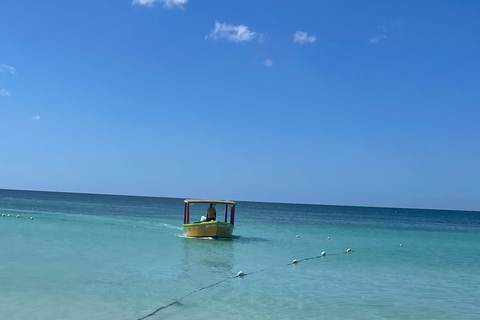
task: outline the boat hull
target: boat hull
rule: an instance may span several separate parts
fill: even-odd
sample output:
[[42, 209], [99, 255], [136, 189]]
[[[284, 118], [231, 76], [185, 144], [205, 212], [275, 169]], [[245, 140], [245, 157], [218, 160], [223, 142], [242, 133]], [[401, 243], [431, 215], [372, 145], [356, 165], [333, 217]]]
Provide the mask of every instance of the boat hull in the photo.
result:
[[184, 230], [186, 235], [192, 237], [210, 237], [231, 238], [234, 226], [230, 223], [219, 221], [208, 221], [206, 222], [197, 222], [189, 224], [183, 224]]

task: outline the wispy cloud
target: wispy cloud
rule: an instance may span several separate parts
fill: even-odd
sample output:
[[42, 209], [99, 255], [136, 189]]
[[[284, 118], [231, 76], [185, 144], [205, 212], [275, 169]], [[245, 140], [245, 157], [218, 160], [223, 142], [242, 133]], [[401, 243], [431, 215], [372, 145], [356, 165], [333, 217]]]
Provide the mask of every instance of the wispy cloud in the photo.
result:
[[214, 30], [211, 30], [209, 34], [205, 36], [205, 39], [219, 40], [224, 39], [231, 42], [243, 42], [253, 40], [257, 36], [256, 32], [249, 30], [248, 26], [242, 25], [235, 26], [224, 23], [220, 23], [216, 20]]
[[264, 66], [268, 67], [272, 67], [273, 65], [273, 61], [270, 59], [266, 59], [263, 64], [264, 64]]
[[3, 96], [10, 96], [10, 92], [5, 89], [1, 89], [0, 91], [0, 95]]
[[265, 37], [263, 33], [259, 33], [261, 34], [258, 34], [258, 41], [259, 43], [263, 43], [265, 39]]
[[384, 34], [380, 34], [373, 36], [369, 41], [370, 44], [376, 44], [380, 41], [384, 39], [386, 39], [387, 36]]
[[189, 1], [187, 0], [133, 0], [131, 5], [137, 5], [151, 7], [155, 5], [157, 3], [164, 4], [162, 5], [166, 8], [171, 8], [176, 7], [182, 9], [184, 9], [184, 5]]
[[[387, 37], [388, 29], [386, 25], [378, 25], [377, 28], [379, 31], [377, 34], [370, 38], [368, 42], [371, 44], [376, 44], [381, 41], [386, 39]], [[391, 23], [391, 29], [397, 28], [401, 26], [401, 22], [400, 22], [397, 20], [396, 20]]]
[[16, 75], [17, 71], [16, 70], [13, 66], [5, 65], [7, 64], [2, 64], [0, 67], [0, 71], [3, 72], [8, 72], [13, 75]]
[[316, 37], [315, 35], [307, 36], [309, 35], [305, 32], [301, 31], [296, 31], [294, 35], [294, 43], [298, 43], [302, 44], [307, 43], [311, 43], [315, 42], [317, 38]]
[[39, 121], [41, 119], [40, 116], [34, 116], [30, 119], [37, 121]]

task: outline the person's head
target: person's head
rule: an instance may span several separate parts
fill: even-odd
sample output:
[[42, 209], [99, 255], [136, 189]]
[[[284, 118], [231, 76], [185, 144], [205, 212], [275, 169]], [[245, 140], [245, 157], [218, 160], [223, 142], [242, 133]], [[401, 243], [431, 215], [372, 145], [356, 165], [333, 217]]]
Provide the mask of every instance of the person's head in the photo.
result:
[[214, 204], [210, 203], [210, 207], [214, 206], [212, 205]]

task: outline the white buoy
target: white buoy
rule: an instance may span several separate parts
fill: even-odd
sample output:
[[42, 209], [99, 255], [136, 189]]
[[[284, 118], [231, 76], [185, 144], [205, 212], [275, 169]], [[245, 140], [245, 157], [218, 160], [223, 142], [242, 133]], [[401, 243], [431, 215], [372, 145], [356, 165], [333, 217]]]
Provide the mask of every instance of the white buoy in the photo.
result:
[[298, 238], [299, 236], [297, 233], [296, 237]]
[[33, 217], [30, 217], [30, 220], [33, 220]]
[[7, 217], [10, 217], [10, 214], [8, 214]]
[[17, 215], [16, 214], [16, 218], [19, 218], [21, 216]]
[[327, 240], [330, 240], [330, 237], [327, 237]]
[[321, 256], [325, 256], [326, 254], [325, 250], [324, 252], [323, 250], [321, 253]]
[[295, 258], [292, 262], [292, 264], [296, 264], [298, 262]]
[[4, 215], [6, 214], [2, 214], [2, 217], [6, 216]]
[[400, 244], [399, 247], [403, 247], [403, 244]]
[[243, 277], [245, 275], [243, 271], [239, 271], [237, 274], [238, 277]]
[[345, 251], [347, 252], [351, 252], [351, 249], [349, 248]]

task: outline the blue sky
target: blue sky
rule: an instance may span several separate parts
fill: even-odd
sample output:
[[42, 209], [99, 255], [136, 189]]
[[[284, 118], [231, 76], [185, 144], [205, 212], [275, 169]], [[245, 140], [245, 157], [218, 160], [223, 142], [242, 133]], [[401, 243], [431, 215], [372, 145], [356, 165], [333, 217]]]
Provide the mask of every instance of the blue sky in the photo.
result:
[[0, 3], [0, 188], [137, 195], [349, 205], [480, 210], [480, 1], [247, 1], [147, 0], [21, 1], [5, 0]]

